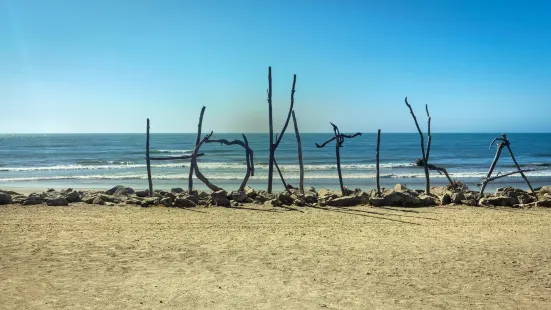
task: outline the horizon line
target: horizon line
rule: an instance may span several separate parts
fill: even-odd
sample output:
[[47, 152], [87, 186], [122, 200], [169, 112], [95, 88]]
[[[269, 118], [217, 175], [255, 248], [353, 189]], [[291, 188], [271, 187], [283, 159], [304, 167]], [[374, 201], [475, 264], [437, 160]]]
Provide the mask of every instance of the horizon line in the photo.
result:
[[[146, 134], [143, 132], [30, 132], [26, 133], [7, 132], [5, 133], [0, 133], [0, 135], [35, 135], [44, 134], [48, 135], [65, 134], [79, 134], [83, 135], [88, 134]], [[499, 131], [491, 132], [487, 131], [473, 132], [453, 132], [431, 132], [431, 134], [500, 134], [504, 132], [497, 132]], [[270, 133], [264, 132], [214, 132], [214, 134], [268, 134]], [[551, 132], [520, 132], [505, 132], [507, 134], [551, 134]], [[152, 134], [197, 134], [197, 132], [153, 132]], [[390, 134], [420, 134], [417, 132], [387, 132], [381, 131], [381, 133]], [[299, 134], [334, 134], [334, 132], [303, 132]], [[375, 132], [361, 132], [363, 136], [363, 134], [377, 134], [376, 130]], [[355, 131], [345, 131], [346, 133], [350, 133]], [[423, 132], [424, 135], [428, 133]]]

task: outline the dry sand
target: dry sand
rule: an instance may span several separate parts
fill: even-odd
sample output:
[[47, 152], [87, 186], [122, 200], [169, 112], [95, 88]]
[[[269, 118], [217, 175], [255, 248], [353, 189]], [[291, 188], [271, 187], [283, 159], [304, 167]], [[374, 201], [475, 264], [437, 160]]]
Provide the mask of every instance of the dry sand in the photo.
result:
[[238, 209], [214, 208], [183, 209], [124, 207], [104, 207], [79, 205], [71, 207], [19, 206], [0, 206], [0, 307], [4, 309], [318, 309], [391, 309], [395, 308], [450, 309], [551, 309], [551, 210], [539, 209], [522, 210], [463, 207], [444, 207], [412, 209], [359, 207], [351, 208], [301, 208], [297, 211], [251, 206]]

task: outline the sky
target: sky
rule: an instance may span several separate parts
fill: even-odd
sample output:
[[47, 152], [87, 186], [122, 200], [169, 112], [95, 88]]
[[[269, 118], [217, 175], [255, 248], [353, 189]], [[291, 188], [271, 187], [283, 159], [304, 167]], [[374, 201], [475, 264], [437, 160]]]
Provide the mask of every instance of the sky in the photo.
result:
[[272, 66], [273, 86], [274, 132], [279, 132], [288, 113], [293, 74], [297, 74], [295, 110], [300, 132], [332, 132], [329, 122], [338, 124], [342, 132], [416, 132], [415, 125], [404, 102], [406, 95], [422, 126], [426, 128], [425, 103], [429, 106], [433, 132], [551, 132], [551, 1], [433, 0], [328, 1], [324, 0], [267, 1], [107, 0], [0, 0], [0, 133], [64, 133], [145, 132], [146, 117], [151, 119], [151, 132], [195, 132], [201, 107], [206, 106], [203, 128], [217, 132], [268, 132], [268, 67]]

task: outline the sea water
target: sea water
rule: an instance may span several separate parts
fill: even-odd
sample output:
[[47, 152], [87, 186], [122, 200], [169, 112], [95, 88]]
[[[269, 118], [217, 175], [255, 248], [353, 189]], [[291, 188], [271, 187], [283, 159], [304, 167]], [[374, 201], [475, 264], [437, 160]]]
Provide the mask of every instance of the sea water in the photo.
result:
[[[145, 158], [145, 134], [0, 134], [0, 187], [55, 188], [107, 188], [120, 184], [147, 189], [147, 176]], [[434, 133], [432, 139], [429, 163], [448, 169], [451, 178], [466, 182], [474, 191], [487, 173], [496, 151], [495, 145], [489, 150], [489, 145], [493, 138], [499, 137], [499, 133], [467, 134]], [[411, 188], [424, 188], [424, 169], [413, 164], [421, 155], [419, 134], [414, 133], [400, 134], [383, 132], [381, 136], [380, 163], [381, 186], [390, 187], [397, 183], [405, 184]], [[366, 133], [352, 139], [346, 139], [340, 151], [342, 171], [345, 187], [369, 189], [375, 187], [376, 165], [376, 133]], [[206, 155], [198, 159], [200, 171], [215, 184], [229, 190], [237, 189], [246, 173], [245, 151], [241, 146], [211, 143], [202, 145], [200, 151]], [[322, 143], [332, 137], [332, 133], [305, 133], [301, 135], [305, 175], [305, 186], [339, 188], [334, 141], [318, 149], [314, 143]], [[526, 174], [535, 187], [551, 184], [551, 134], [518, 134], [508, 134], [514, 154], [522, 169], [534, 169]], [[175, 187], [188, 187], [189, 160], [172, 160], [168, 161], [151, 161], [154, 189], [167, 189]], [[151, 156], [162, 157], [191, 155], [197, 134], [155, 134], [151, 135]], [[255, 175], [249, 179], [249, 185], [259, 189], [267, 189], [269, 134], [245, 134], [254, 153]], [[299, 170], [296, 139], [294, 132], [287, 132], [274, 155], [287, 182], [298, 187]], [[516, 170], [508, 151], [504, 149], [494, 175]], [[518, 174], [495, 181], [490, 188], [508, 185], [523, 188], [528, 188]], [[446, 185], [446, 178], [435, 171], [430, 171], [432, 185]], [[215, 134], [212, 138], [242, 139], [241, 134]], [[274, 190], [280, 190], [284, 188], [274, 167]], [[193, 180], [196, 188], [207, 189], [201, 181]]]

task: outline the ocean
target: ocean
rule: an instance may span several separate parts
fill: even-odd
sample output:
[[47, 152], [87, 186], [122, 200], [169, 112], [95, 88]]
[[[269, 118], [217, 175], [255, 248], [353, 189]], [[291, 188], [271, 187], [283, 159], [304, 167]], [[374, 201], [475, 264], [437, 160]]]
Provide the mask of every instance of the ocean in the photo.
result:
[[[109, 188], [118, 184], [126, 185], [141, 189], [147, 188], [147, 177], [145, 161], [145, 134], [2, 134], [0, 138], [0, 188]], [[474, 191], [486, 174], [495, 154], [496, 148], [488, 149], [490, 142], [500, 135], [491, 133], [469, 134], [434, 133], [429, 163], [448, 169], [451, 177], [466, 182]], [[399, 182], [411, 188], [424, 188], [424, 170], [411, 164], [421, 156], [419, 135], [415, 133], [400, 134], [383, 132], [381, 136], [380, 164], [382, 186], [390, 187]], [[198, 159], [201, 172], [215, 184], [228, 190], [234, 190], [238, 188], [246, 172], [245, 152], [241, 146], [229, 146], [214, 143], [203, 145], [200, 151], [206, 154]], [[368, 189], [375, 188], [376, 133], [365, 133], [361, 136], [346, 140], [340, 154], [344, 181], [346, 187]], [[324, 187], [334, 189], [339, 188], [336, 165], [334, 141], [321, 149], [315, 146], [315, 142], [321, 143], [332, 137], [332, 133], [306, 133], [301, 135], [305, 173], [305, 186]], [[520, 134], [508, 134], [512, 149], [521, 167], [536, 170], [526, 173], [534, 187], [551, 184], [551, 134]], [[153, 184], [155, 189], [187, 188], [189, 168], [189, 160], [152, 161]], [[153, 134], [151, 136], [151, 156], [179, 156], [191, 154], [197, 134]], [[298, 187], [299, 169], [295, 136], [292, 130], [286, 133], [276, 153], [276, 159], [288, 183]], [[257, 189], [267, 189], [268, 134], [246, 134], [251, 147], [254, 151], [255, 176], [251, 177], [248, 184]], [[490, 185], [489, 189], [509, 185], [525, 189], [526, 185], [519, 174], [497, 180]], [[494, 174], [516, 170], [505, 148]], [[443, 185], [447, 182], [444, 176], [431, 170], [431, 185]], [[284, 188], [274, 167], [274, 190], [279, 191]], [[241, 139], [241, 134], [215, 134], [212, 138]], [[207, 189], [201, 181], [195, 180], [194, 185], [200, 189]]]

